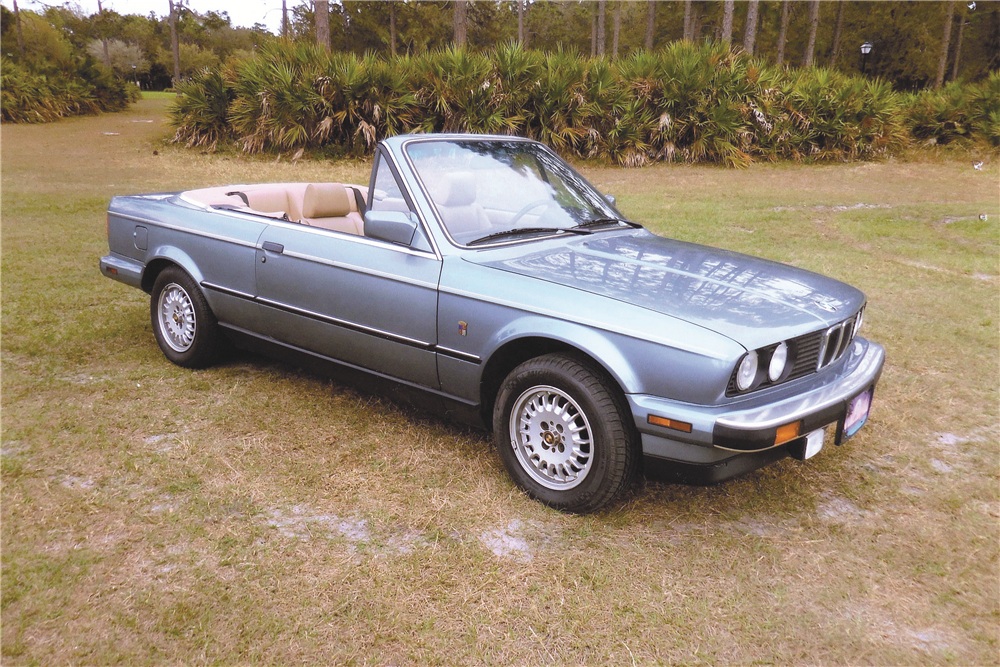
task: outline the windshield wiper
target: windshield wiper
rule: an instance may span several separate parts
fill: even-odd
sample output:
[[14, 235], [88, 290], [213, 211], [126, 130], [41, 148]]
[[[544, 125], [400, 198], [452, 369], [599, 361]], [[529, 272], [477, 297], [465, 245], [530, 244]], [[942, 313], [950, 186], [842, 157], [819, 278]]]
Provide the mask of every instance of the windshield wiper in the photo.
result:
[[600, 217], [582, 222], [576, 226], [577, 229], [615, 224], [616, 225], [620, 223], [635, 228], [642, 228], [641, 224], [632, 221], [611, 217]]
[[578, 226], [571, 228], [551, 228], [536, 227], [516, 228], [494, 233], [477, 239], [466, 244], [470, 246], [501, 238], [523, 234], [528, 234], [549, 233], [554, 234], [560, 232], [566, 232], [576, 234], [590, 234], [590, 230], [582, 229]]

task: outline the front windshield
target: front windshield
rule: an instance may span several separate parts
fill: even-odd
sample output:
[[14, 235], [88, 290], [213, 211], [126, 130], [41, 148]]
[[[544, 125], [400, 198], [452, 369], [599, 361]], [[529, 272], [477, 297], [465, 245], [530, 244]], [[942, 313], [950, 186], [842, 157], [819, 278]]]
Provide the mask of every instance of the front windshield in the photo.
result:
[[436, 140], [411, 142], [406, 148], [409, 159], [434, 205], [441, 221], [451, 238], [461, 245], [489, 244], [549, 236], [561, 230], [581, 230], [580, 226], [604, 220], [614, 225], [618, 215], [603, 197], [558, 157], [536, 144], [522, 141], [484, 140]]

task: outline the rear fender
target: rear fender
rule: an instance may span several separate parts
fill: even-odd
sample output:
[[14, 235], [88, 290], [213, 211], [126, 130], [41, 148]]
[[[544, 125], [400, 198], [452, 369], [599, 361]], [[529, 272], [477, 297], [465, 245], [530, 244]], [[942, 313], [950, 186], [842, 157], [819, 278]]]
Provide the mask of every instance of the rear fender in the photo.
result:
[[188, 254], [173, 246], [158, 246], [148, 254], [145, 268], [142, 278], [142, 287], [144, 291], [151, 292], [157, 276], [167, 265], [176, 265], [186, 272], [199, 286], [203, 280], [203, 275], [192, 258]]

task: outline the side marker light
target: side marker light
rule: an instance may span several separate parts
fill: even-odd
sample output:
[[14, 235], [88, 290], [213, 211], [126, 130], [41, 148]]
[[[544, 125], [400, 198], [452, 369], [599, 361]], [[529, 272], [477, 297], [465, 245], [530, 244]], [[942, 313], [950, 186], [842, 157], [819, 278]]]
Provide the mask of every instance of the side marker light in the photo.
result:
[[778, 427], [775, 439], [775, 445], [783, 444], [799, 437], [801, 429], [801, 421], [798, 421]]
[[647, 418], [647, 423], [687, 433], [692, 433], [692, 424], [676, 420], [650, 414]]

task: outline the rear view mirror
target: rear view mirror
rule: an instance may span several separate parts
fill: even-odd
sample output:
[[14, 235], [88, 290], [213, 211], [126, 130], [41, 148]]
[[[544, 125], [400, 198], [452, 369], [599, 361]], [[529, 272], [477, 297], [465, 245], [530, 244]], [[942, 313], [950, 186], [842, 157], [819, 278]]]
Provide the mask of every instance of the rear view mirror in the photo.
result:
[[605, 200], [614, 207], [616, 204], [616, 197], [613, 195], [607, 194], [609, 195], [604, 195]]
[[417, 225], [411, 213], [396, 211], [369, 211], [364, 214], [364, 236], [406, 246], [411, 246]]

